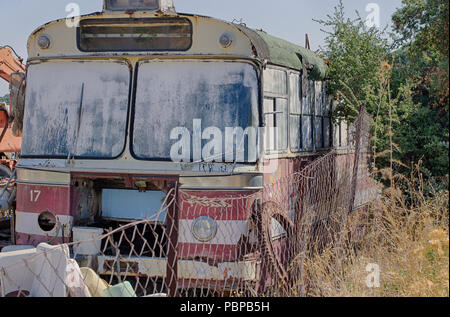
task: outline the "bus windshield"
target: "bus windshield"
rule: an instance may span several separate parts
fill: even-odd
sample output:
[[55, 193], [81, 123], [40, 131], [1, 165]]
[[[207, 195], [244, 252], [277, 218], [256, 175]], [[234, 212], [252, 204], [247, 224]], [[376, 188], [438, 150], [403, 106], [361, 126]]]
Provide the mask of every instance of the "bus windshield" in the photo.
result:
[[[178, 141], [184, 144], [184, 153], [176, 153], [177, 158], [181, 154], [184, 162], [206, 161], [211, 162], [237, 161], [241, 163], [253, 162], [249, 155], [248, 142], [248, 135], [244, 138], [246, 145], [242, 144], [244, 155], [229, 155], [229, 148], [233, 153], [233, 148], [227, 146], [227, 129], [247, 131], [249, 127], [258, 127], [258, 79], [256, 69], [250, 64], [241, 62], [197, 61], [148, 61], [140, 64], [138, 69], [132, 145], [132, 152], [137, 159], [150, 160], [174, 160], [173, 153], [174, 144]], [[241, 144], [236, 144], [236, 149]]]
[[28, 70], [22, 151], [22, 157], [33, 157], [64, 158], [68, 157], [91, 158], [114, 158], [119, 156], [124, 149], [126, 136], [128, 105], [130, 86], [130, 71], [126, 63], [95, 61], [97, 62], [75, 61], [71, 62], [51, 62], [32, 64]]

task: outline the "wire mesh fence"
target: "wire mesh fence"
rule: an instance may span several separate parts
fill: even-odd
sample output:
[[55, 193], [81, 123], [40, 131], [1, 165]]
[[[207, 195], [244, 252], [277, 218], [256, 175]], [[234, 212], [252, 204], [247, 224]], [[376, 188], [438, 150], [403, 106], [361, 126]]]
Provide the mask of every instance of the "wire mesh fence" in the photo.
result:
[[[333, 150], [319, 157], [299, 171], [267, 184], [261, 191], [228, 193], [181, 191], [176, 183], [169, 191], [159, 211], [150, 218], [113, 228], [105, 228], [87, 240], [54, 246], [43, 243], [37, 247], [14, 252], [0, 253], [0, 296], [101, 297], [180, 296], [197, 297], [308, 296], [308, 284], [304, 266], [307, 258], [332, 244], [344, 249], [350, 235], [358, 234], [356, 230], [348, 228], [348, 217], [362, 210], [376, 196], [376, 187], [370, 177], [368, 169], [370, 120], [363, 108], [348, 137], [353, 139], [353, 148]], [[95, 228], [83, 228], [92, 235]], [[337, 252], [337, 262], [344, 255]]]

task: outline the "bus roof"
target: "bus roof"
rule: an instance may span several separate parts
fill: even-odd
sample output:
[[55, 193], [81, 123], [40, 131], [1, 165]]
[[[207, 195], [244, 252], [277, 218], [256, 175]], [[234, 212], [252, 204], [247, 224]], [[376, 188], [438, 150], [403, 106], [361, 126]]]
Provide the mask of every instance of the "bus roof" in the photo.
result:
[[[253, 30], [242, 24], [236, 24], [205, 16], [181, 13], [165, 14], [136, 12], [132, 14], [122, 13], [115, 13], [99, 12], [81, 16], [81, 20], [90, 19], [125, 19], [134, 18], [130, 21], [142, 18], [176, 17], [183, 18], [189, 18], [195, 26], [194, 30], [197, 40], [191, 48], [184, 52], [177, 52], [179, 57], [185, 54], [200, 55], [204, 53], [212, 55], [218, 54], [255, 57], [261, 60], [266, 60], [270, 63], [298, 70], [308, 69], [310, 78], [314, 80], [325, 80], [328, 74], [327, 67], [323, 59], [317, 54], [310, 50], [276, 37], [272, 36], [261, 30]], [[32, 33], [28, 42], [28, 52], [29, 58], [46, 58], [68, 56], [87, 56], [86, 53], [80, 51], [77, 45], [77, 28], [67, 28], [65, 19], [59, 19], [42, 26]], [[217, 36], [224, 32], [229, 32], [242, 35], [236, 38], [236, 45], [226, 49], [210, 44], [215, 43]], [[42, 49], [37, 46], [37, 41], [40, 35], [46, 35], [54, 42], [48, 49]], [[120, 56], [115, 52], [110, 52], [114, 56]], [[130, 57], [131, 51], [125, 54]], [[163, 52], [155, 52], [155, 56]], [[142, 55], [142, 52], [136, 55]]]
[[239, 24], [233, 24], [247, 36], [253, 45], [259, 58], [266, 59], [271, 63], [297, 69], [302, 69], [303, 66], [310, 70], [310, 78], [316, 80], [322, 80], [326, 78], [328, 73], [327, 67], [323, 59], [317, 54], [310, 50], [287, 41], [268, 34], [261, 30], [254, 30]]

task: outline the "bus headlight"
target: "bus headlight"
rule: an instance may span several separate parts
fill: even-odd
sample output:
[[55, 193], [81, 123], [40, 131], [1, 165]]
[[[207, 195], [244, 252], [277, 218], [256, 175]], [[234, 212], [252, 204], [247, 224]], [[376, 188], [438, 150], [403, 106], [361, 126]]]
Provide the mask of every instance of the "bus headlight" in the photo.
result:
[[40, 35], [37, 41], [38, 46], [42, 49], [47, 49], [49, 48], [51, 43], [49, 37], [46, 35]]
[[225, 33], [220, 36], [219, 41], [220, 45], [224, 48], [226, 48], [230, 47], [233, 41], [231, 35], [226, 33]]
[[198, 241], [205, 242], [211, 241], [216, 235], [217, 233], [217, 222], [213, 219], [211, 217], [205, 216], [200, 216], [194, 220], [191, 231], [194, 236]]

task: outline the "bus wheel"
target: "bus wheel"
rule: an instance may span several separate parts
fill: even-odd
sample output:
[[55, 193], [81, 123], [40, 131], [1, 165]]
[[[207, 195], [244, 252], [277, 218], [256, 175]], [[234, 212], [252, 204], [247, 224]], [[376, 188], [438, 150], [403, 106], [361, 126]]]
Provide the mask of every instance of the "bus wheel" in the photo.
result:
[[288, 266], [292, 257], [290, 244], [294, 243], [294, 224], [287, 213], [280, 208], [275, 202], [268, 202], [263, 204], [259, 215], [258, 236], [258, 240], [261, 250], [263, 269], [262, 275], [271, 278], [270, 284], [272, 289], [276, 288], [277, 292], [289, 291], [289, 281]]

